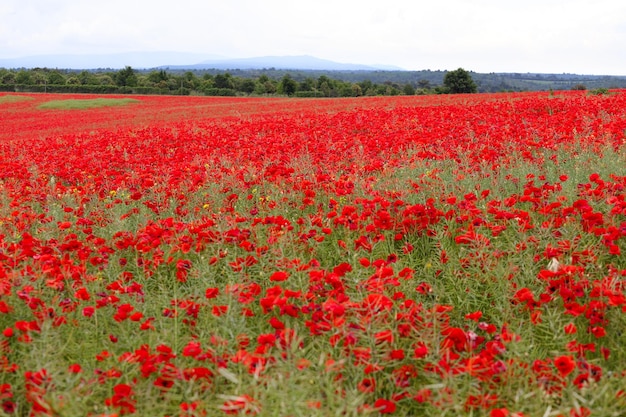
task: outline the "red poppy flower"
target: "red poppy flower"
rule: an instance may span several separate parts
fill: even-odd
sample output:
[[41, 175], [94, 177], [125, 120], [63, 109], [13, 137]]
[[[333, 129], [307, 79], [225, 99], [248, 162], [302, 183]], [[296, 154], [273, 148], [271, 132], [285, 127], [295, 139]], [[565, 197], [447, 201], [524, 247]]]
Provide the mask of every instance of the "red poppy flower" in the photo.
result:
[[375, 401], [374, 406], [379, 412], [381, 414], [390, 414], [395, 412], [396, 410], [396, 403], [393, 401], [381, 398], [380, 398]]
[[575, 325], [576, 324], [570, 323], [566, 325], [564, 329], [566, 334], [574, 334], [578, 331]]
[[360, 381], [357, 385], [357, 389], [360, 391], [365, 393], [374, 392], [376, 387], [376, 382], [374, 378], [364, 378], [364, 379]]
[[567, 355], [563, 355], [555, 358], [553, 362], [559, 373], [562, 377], [566, 377], [568, 375], [576, 368], [576, 364], [572, 356]]
[[211, 299], [217, 297], [219, 294], [219, 288], [207, 288], [205, 292], [205, 296], [207, 299]]
[[272, 274], [269, 279], [274, 282], [281, 282], [286, 280], [289, 278], [289, 274], [283, 271], [277, 271]]
[[416, 359], [420, 359], [425, 357], [427, 356], [429, 352], [428, 348], [423, 342], [419, 342], [417, 347], [414, 350], [414, 356]]
[[478, 322], [478, 321], [482, 316], [483, 315], [482, 311], [474, 311], [476, 312], [469, 313], [465, 315], [465, 318], [469, 320], [472, 320]]

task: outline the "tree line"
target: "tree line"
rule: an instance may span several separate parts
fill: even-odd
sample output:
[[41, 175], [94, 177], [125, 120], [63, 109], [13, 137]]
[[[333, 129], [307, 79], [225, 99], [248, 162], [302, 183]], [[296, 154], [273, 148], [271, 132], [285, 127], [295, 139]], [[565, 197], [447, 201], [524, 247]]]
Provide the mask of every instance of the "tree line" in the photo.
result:
[[90, 93], [104, 94], [109, 93], [194, 95], [227, 96], [257, 96], [278, 95], [296, 97], [349, 97], [383, 95], [399, 95], [469, 93], [477, 92], [477, 87], [468, 71], [461, 68], [445, 73], [442, 84], [434, 84], [427, 79], [401, 83], [393, 81], [374, 82], [370, 80], [350, 81], [333, 78], [323, 74], [315, 77], [300, 73], [293, 75], [287, 72], [280, 77], [271, 77], [265, 74], [249, 77], [234, 75], [227, 71], [215, 73], [204, 71], [169, 71], [162, 69], [138, 71], [128, 66], [119, 70], [88, 70], [76, 71], [44, 68], [22, 69], [0, 69], [0, 91]]

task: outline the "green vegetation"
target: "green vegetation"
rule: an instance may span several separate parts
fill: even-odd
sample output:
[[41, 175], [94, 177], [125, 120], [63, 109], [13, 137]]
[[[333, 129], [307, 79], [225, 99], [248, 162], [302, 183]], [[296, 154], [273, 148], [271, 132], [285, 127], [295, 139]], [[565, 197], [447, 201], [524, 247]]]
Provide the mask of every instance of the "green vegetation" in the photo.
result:
[[[128, 66], [119, 70], [100, 69], [94, 70], [65, 70], [44, 68], [24, 69], [0, 69], [0, 91], [16, 92], [123, 94], [207, 95], [212, 96], [269, 96], [278, 95], [298, 97], [341, 97], [443, 94], [455, 92], [445, 81], [446, 76], [450, 84], [458, 74], [458, 69], [454, 71], [429, 70], [415, 71], [342, 71], [263, 69], [234, 69], [225, 71], [216, 69], [188, 70], [182, 69], [157, 69], [137, 70]], [[589, 76], [570, 74], [493, 73], [483, 74], [463, 70], [463, 79], [469, 76], [475, 87], [468, 85], [470, 91], [484, 92], [572, 90], [626, 88], [626, 77], [598, 76]]]
[[590, 90], [590, 94], [595, 95], [607, 95], [609, 92], [609, 90], [605, 88], [598, 88], [591, 91]]
[[[0, 69], [0, 91], [9, 91], [59, 93], [128, 94], [159, 94], [225, 96], [265, 96], [278, 95], [296, 97], [342, 97], [427, 94], [440, 94], [445, 92], [443, 88], [428, 80], [407, 80], [402, 83], [388, 80], [377, 83], [366, 79], [361, 81], [334, 79], [322, 73], [297, 71], [293, 73], [273, 70], [242, 73], [234, 70], [242, 75], [237, 76], [230, 72], [198, 71], [168, 71], [161, 69], [139, 71], [128, 66], [116, 72], [84, 71], [66, 71], [45, 69], [20, 70], [16, 71]], [[346, 75], [342, 72], [335, 75]]]
[[86, 109], [104, 107], [121, 106], [139, 102], [139, 100], [128, 98], [118, 99], [99, 98], [95, 99], [81, 99], [59, 100], [50, 101], [42, 104], [37, 108], [44, 109], [56, 109], [63, 110]]
[[468, 93], [477, 93], [477, 87], [470, 74], [470, 73], [462, 68], [458, 68], [457, 70], [448, 72], [444, 77], [444, 87], [448, 90], [446, 91], [453, 94]]
[[11, 103], [12, 103], [31, 100], [33, 99], [32, 97], [17, 95], [3, 95], [5, 96], [0, 96], [0, 104]]

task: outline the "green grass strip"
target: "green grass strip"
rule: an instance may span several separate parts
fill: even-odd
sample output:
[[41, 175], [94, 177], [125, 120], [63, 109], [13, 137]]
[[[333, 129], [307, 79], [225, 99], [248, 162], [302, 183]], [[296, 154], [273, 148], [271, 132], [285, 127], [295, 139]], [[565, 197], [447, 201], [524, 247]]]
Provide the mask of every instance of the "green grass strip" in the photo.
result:
[[4, 96], [0, 96], [0, 104], [11, 103], [33, 100], [33, 98], [32, 97], [17, 95], [2, 95]]
[[79, 99], [55, 100], [44, 103], [38, 106], [39, 109], [58, 109], [63, 110], [86, 109], [117, 106], [121, 106], [139, 102], [139, 100], [128, 98], [117, 99], [113, 98], [99, 98], [95, 99]]

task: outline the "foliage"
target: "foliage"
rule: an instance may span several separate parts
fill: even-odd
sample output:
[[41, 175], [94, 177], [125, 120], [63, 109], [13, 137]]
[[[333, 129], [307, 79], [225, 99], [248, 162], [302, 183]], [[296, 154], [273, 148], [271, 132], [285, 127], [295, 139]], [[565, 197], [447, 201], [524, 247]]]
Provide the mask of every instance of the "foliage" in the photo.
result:
[[[286, 74], [299, 84], [295, 95], [302, 97], [348, 97], [382, 95], [413, 95], [444, 94], [448, 91], [442, 85], [446, 71], [339, 71], [266, 69], [232, 70], [227, 71], [210, 69], [202, 70], [133, 70], [137, 80], [136, 87], [120, 86], [115, 90], [117, 73], [105, 70], [78, 71], [41, 68], [10, 70], [0, 68], [0, 91], [15, 92], [64, 92], [105, 94], [201, 94], [212, 95], [216, 92], [223, 95], [223, 89], [228, 89], [236, 95], [276, 95], [279, 83]], [[626, 77], [618, 77], [565, 74], [541, 74], [495, 73], [485, 74], [473, 73], [472, 77], [477, 85], [479, 92], [524, 91], [537, 91], [577, 89], [583, 84], [588, 89], [626, 87]], [[21, 77], [29, 83], [18, 83], [16, 79], [21, 70], [25, 73]]]
[[605, 95], [609, 93], [609, 90], [605, 88], [598, 88], [591, 91], [590, 90], [590, 94], [595, 95]]
[[285, 75], [281, 80], [281, 81], [278, 88], [279, 92], [288, 96], [291, 96], [295, 94], [297, 90], [298, 86], [298, 85], [289, 75]]
[[470, 73], [462, 68], [457, 68], [459, 69], [453, 71], [447, 72], [444, 78], [443, 84], [449, 92], [453, 94], [466, 93], [477, 93], [477, 87], [470, 74]]
[[138, 82], [137, 76], [131, 66], [126, 66], [125, 68], [120, 70], [116, 73], [115, 79], [116, 85], [124, 87], [133, 87], [137, 86]]
[[64, 416], [165, 415], [175, 416], [266, 415], [348, 416], [373, 415], [536, 416], [620, 416], [626, 406], [623, 378], [626, 371], [626, 280], [626, 176], [624, 92], [598, 96], [579, 91], [546, 93], [425, 96], [320, 100], [226, 97], [141, 97], [131, 106], [53, 111], [38, 108], [50, 100], [98, 100], [97, 96], [20, 95], [32, 99], [0, 99], [0, 416]]

